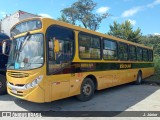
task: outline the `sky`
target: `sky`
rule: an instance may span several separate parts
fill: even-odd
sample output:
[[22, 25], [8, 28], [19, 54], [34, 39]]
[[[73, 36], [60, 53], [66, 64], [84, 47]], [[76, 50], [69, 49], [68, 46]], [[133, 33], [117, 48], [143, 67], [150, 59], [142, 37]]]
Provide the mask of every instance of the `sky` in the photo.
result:
[[[153, 34], [160, 35], [160, 0], [92, 0], [97, 3], [97, 8], [93, 11], [97, 14], [102, 14], [106, 12], [110, 14], [111, 16], [102, 21], [98, 30], [98, 32], [105, 33], [109, 32], [109, 25], [112, 25], [114, 21], [116, 21], [120, 24], [126, 20], [128, 20], [132, 23], [134, 30], [138, 28], [138, 26], [141, 30], [143, 36], [144, 35]], [[46, 17], [50, 17], [54, 19], [56, 19], [61, 16], [61, 10], [67, 7], [70, 7], [71, 4], [77, 1], [78, 0], [0, 0], [0, 19], [4, 18], [6, 14], [12, 14], [19, 10], [25, 11], [31, 13], [41, 15]]]

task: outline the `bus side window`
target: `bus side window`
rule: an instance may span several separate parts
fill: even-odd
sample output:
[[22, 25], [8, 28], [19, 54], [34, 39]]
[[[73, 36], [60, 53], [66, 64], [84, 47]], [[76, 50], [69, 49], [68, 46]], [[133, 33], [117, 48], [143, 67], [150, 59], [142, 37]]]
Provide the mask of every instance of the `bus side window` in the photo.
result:
[[131, 45], [129, 47], [129, 56], [130, 60], [134, 61], [137, 60], [136, 51], [136, 47]]
[[117, 60], [117, 43], [115, 41], [104, 39], [106, 40], [102, 40], [104, 41], [103, 44], [103, 59], [108, 60]]
[[124, 43], [119, 43], [118, 47], [119, 49], [118, 48], [119, 58], [120, 60], [124, 60], [124, 61], [128, 60], [128, 45]]
[[148, 50], [147, 49], [143, 49], [143, 61], [148, 61]]
[[142, 52], [143, 54], [142, 48], [138, 47], [137, 48], [137, 59], [138, 61], [142, 61], [143, 59]]
[[149, 61], [153, 61], [153, 52], [154, 51], [150, 50], [148, 52], [149, 57]]
[[80, 31], [79, 36], [79, 54], [80, 58], [85, 59], [99, 59], [101, 58], [100, 51], [100, 38], [96, 36], [93, 36], [89, 34], [81, 33]]

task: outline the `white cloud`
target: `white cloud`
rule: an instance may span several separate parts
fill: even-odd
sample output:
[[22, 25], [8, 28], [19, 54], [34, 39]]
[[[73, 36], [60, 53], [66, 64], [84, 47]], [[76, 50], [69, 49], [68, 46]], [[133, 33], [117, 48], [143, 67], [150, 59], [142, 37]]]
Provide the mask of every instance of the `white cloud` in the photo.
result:
[[50, 18], [54, 18], [52, 16], [48, 14], [40, 13], [41, 14], [37, 14], [40, 16]]
[[103, 14], [107, 12], [110, 8], [111, 7], [101, 7], [97, 9], [96, 12], [96, 13]]
[[128, 19], [129, 22], [134, 26], [135, 26], [136, 22], [135, 20]]
[[156, 5], [160, 5], [160, 0], [154, 0], [153, 2], [147, 5], [139, 6], [132, 8], [123, 12], [121, 16], [124, 17], [130, 17], [136, 14], [144, 9], [152, 8], [156, 6]]
[[125, 11], [122, 13], [122, 17], [130, 17], [136, 14], [137, 13], [142, 10], [142, 7], [136, 7]]
[[155, 0], [155, 1], [147, 5], [147, 7], [153, 8], [155, 6], [160, 4], [160, 0]]
[[6, 16], [6, 12], [2, 11], [0, 13], [0, 17], [1, 15], [4, 19]]
[[154, 33], [154, 35], [156, 35], [160, 36], [160, 33]]

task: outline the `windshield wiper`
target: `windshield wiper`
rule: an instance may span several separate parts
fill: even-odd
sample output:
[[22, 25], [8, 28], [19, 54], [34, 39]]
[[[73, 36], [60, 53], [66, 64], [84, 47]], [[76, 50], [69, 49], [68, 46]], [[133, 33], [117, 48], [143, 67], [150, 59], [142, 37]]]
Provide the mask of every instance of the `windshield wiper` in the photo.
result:
[[23, 41], [24, 42], [20, 44], [19, 52], [22, 52], [23, 49], [30, 38], [31, 36], [30, 32], [27, 32], [27, 33], [24, 38]]

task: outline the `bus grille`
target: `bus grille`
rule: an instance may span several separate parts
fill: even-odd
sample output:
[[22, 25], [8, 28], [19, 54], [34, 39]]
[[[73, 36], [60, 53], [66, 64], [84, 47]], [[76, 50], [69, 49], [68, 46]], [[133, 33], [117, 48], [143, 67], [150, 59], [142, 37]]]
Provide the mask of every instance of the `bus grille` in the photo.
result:
[[28, 77], [30, 75], [28, 73], [24, 73], [16, 72], [8, 72], [8, 75], [15, 78], [21, 78]]

